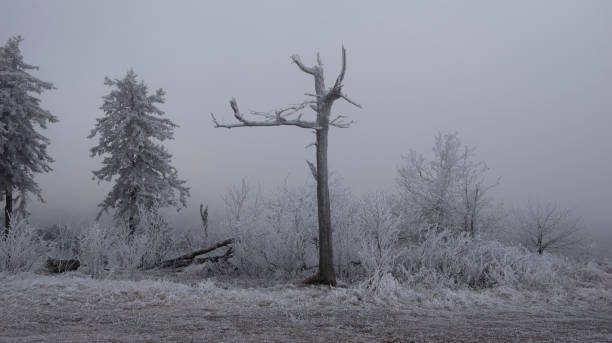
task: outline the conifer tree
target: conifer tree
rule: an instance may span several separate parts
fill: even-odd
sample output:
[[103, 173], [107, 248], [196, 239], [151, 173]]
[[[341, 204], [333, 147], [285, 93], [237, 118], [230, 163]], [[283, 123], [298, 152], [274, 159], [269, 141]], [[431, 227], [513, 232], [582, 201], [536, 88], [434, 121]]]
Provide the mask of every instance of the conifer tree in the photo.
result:
[[117, 222], [127, 223], [131, 236], [135, 231], [143, 214], [154, 214], [161, 207], [185, 207], [189, 191], [184, 181], [179, 179], [177, 171], [171, 164], [171, 155], [161, 143], [168, 139], [173, 139], [173, 130], [178, 126], [168, 119], [161, 117], [165, 114], [155, 105], [164, 103], [165, 92], [161, 89], [149, 95], [147, 86], [141, 81], [137, 81], [137, 75], [131, 69], [123, 79], [105, 79], [105, 85], [115, 88], [103, 98], [104, 102], [101, 108], [104, 112], [104, 117], [98, 118], [94, 129], [90, 132], [89, 139], [99, 134], [99, 144], [90, 150], [91, 157], [104, 155], [102, 168], [93, 172], [94, 178], [100, 181], [110, 181], [115, 178], [114, 186], [106, 198], [99, 206], [102, 208], [98, 216], [110, 209], [116, 209], [114, 217]]
[[34, 179], [35, 174], [51, 171], [50, 163], [54, 161], [47, 153], [47, 147], [50, 141], [38, 131], [39, 128], [46, 129], [48, 123], [57, 122], [57, 118], [48, 111], [40, 108], [40, 99], [35, 96], [47, 90], [55, 89], [52, 84], [41, 80], [29, 74], [28, 70], [35, 70], [39, 68], [25, 63], [19, 47], [22, 38], [19, 36], [10, 38], [4, 46], [0, 47], [0, 189], [3, 193], [5, 202], [5, 234], [8, 234], [13, 214], [13, 207], [14, 195], [19, 194], [21, 204], [18, 206], [24, 210], [27, 194], [33, 194], [42, 202], [41, 190]]

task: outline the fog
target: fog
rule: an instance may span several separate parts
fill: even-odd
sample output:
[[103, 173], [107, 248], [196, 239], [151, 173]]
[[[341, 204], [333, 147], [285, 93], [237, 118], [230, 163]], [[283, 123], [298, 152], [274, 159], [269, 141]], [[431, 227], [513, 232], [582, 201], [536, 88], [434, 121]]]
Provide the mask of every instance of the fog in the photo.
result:
[[330, 135], [330, 168], [357, 194], [379, 189], [394, 190], [397, 168], [410, 148], [429, 154], [436, 132], [457, 132], [465, 144], [478, 146], [476, 157], [488, 163], [491, 177], [502, 177], [493, 194], [510, 208], [531, 201], [551, 201], [573, 209], [587, 228], [611, 235], [609, 214], [612, 210], [612, 139], [609, 134], [612, 127], [612, 1], [468, 2], [388, 2], [383, 5], [365, 1], [325, 2], [268, 1], [264, 2], [58, 1], [4, 1], [0, 3], [0, 39], [3, 43], [12, 35], [22, 35], [24, 60], [41, 68], [32, 74], [58, 87], [42, 96], [42, 105], [61, 120], [44, 132], [52, 141], [48, 152], [55, 160], [52, 172], [37, 177], [47, 203], [30, 206], [35, 221], [42, 223], [92, 219], [111, 184], [97, 184], [90, 171], [100, 168], [100, 160], [89, 158], [89, 150], [97, 141], [86, 138], [101, 112], [102, 97], [111, 90], [103, 84], [104, 77], [121, 78], [130, 67], [153, 89], [162, 88], [168, 93], [162, 109], [178, 126], [174, 141], [166, 143], [180, 176], [191, 186], [190, 206], [179, 215], [196, 220], [200, 201], [219, 209], [225, 189], [245, 178], [266, 188], [278, 185], [289, 175], [290, 181], [301, 183], [310, 176], [305, 160], [313, 159], [314, 149], [304, 147], [314, 139], [311, 131], [292, 127], [268, 128], [214, 129], [209, 113], [228, 122], [232, 120], [228, 100], [235, 95], [243, 109], [267, 110], [304, 99], [304, 93], [313, 91], [313, 80], [290, 63], [289, 56], [298, 52], [306, 64], [313, 64], [319, 51], [331, 81], [339, 70], [341, 45], [347, 47], [348, 63], [344, 91], [363, 106], [361, 110], [339, 101], [333, 110], [357, 121], [350, 129], [333, 129]]

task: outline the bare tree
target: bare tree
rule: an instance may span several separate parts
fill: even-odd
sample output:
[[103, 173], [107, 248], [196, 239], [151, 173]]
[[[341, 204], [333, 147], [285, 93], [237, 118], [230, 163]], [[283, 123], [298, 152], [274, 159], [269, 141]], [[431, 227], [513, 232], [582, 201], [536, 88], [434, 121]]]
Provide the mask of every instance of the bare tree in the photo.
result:
[[465, 146], [460, 156], [458, 176], [459, 198], [463, 205], [459, 212], [463, 218], [463, 230], [468, 233], [473, 237], [485, 227], [491, 228], [495, 222], [500, 220], [499, 214], [495, 215], [489, 211], [491, 202], [487, 196], [489, 190], [499, 185], [500, 181], [499, 176], [494, 183], [486, 183], [485, 174], [489, 169], [487, 165], [484, 161], [476, 161], [472, 159], [476, 148]]
[[532, 249], [541, 255], [545, 251], [558, 250], [566, 248], [579, 243], [581, 240], [579, 236], [579, 221], [573, 217], [570, 210], [559, 207], [557, 204], [539, 204], [534, 205], [529, 203], [525, 211], [517, 215], [519, 226], [523, 240], [527, 247]]
[[[291, 56], [292, 61], [305, 73], [314, 76], [315, 94], [307, 93], [306, 95], [313, 98], [298, 104], [291, 105], [268, 112], [251, 112], [263, 120], [248, 120], [240, 111], [236, 99], [232, 97], [230, 104], [238, 123], [232, 124], [219, 123], [212, 113], [211, 115], [216, 128], [250, 127], [291, 126], [314, 130], [316, 137], [316, 167], [312, 162], [307, 162], [316, 180], [317, 186], [318, 219], [319, 235], [319, 272], [307, 282], [335, 285], [336, 281], [333, 260], [332, 231], [328, 177], [328, 162], [327, 156], [329, 127], [349, 128], [353, 121], [347, 121], [345, 116], [339, 115], [332, 118], [331, 111], [334, 102], [341, 98], [358, 107], [362, 107], [348, 98], [342, 91], [343, 84], [346, 68], [346, 51], [342, 46], [342, 64], [340, 72], [331, 88], [325, 88], [323, 64], [319, 55], [317, 55], [317, 64], [311, 67], [304, 65], [298, 55]], [[316, 112], [316, 119], [312, 121], [302, 120], [302, 111], [309, 108]]]
[[491, 206], [491, 202], [487, 195], [489, 190], [499, 184], [499, 177], [494, 183], [487, 183], [486, 178], [487, 166], [485, 162], [474, 160], [475, 148], [463, 146], [456, 133], [436, 134], [433, 150], [434, 158], [428, 162], [423, 156], [411, 149], [409, 156], [405, 157], [406, 164], [398, 170], [398, 182], [402, 206], [408, 218], [412, 218], [410, 224], [417, 228], [425, 226], [440, 229], [449, 229], [465, 231], [473, 236], [487, 226], [491, 226], [496, 217], [487, 211]]

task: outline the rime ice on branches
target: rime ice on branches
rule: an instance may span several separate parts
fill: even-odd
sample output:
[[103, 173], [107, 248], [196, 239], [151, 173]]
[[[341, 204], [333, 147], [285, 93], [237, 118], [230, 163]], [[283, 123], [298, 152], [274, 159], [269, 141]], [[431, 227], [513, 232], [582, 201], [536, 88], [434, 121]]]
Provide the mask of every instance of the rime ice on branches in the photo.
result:
[[55, 89], [52, 84], [40, 80], [27, 72], [39, 68], [25, 63], [19, 47], [22, 38], [18, 36], [9, 39], [5, 46], [0, 47], [0, 190], [4, 192], [5, 202], [5, 235], [9, 231], [13, 209], [14, 194], [19, 193], [19, 201], [18, 209], [20, 214], [25, 215], [26, 195], [32, 194], [42, 201], [41, 190], [34, 180], [34, 174], [52, 171], [50, 164], [53, 160], [47, 153], [49, 139], [41, 134], [36, 127], [46, 129], [48, 123], [58, 122], [57, 118], [48, 111], [40, 107], [40, 99], [35, 96], [47, 90]]
[[102, 208], [98, 216], [109, 209], [115, 209], [115, 221], [127, 223], [132, 235], [135, 231], [143, 214], [156, 213], [160, 207], [185, 207], [189, 191], [184, 181], [179, 179], [177, 171], [171, 164], [171, 155], [160, 142], [173, 138], [173, 129], [178, 126], [168, 119], [161, 117], [165, 114], [155, 104], [163, 104], [165, 92], [160, 88], [152, 94], [148, 94], [148, 89], [143, 81], [137, 81], [137, 76], [131, 69], [123, 79], [105, 79], [105, 84], [114, 88], [109, 94], [103, 97], [104, 102], [101, 108], [105, 114], [97, 122], [89, 137], [99, 136], [98, 145], [90, 149], [91, 156], [104, 156], [101, 169], [93, 172], [94, 178], [100, 181], [110, 181], [114, 178], [114, 186], [103, 202], [98, 206]]

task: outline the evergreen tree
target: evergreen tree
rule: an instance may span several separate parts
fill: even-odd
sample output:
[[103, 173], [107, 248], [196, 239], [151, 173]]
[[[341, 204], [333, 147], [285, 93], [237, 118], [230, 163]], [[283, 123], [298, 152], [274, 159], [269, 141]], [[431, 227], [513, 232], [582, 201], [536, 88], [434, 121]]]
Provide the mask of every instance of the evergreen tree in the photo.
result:
[[90, 132], [89, 139], [99, 134], [99, 144], [91, 149], [91, 157], [105, 155], [102, 168], [93, 172], [94, 179], [110, 181], [116, 176], [115, 184], [106, 199], [98, 206], [102, 207], [98, 217], [110, 208], [116, 209], [115, 221], [128, 223], [131, 235], [135, 231], [143, 213], [156, 213], [159, 208], [168, 206], [185, 207], [189, 189], [184, 186], [185, 181], [178, 179], [177, 170], [170, 164], [172, 155], [160, 144], [167, 139], [173, 139], [173, 131], [176, 125], [168, 119], [160, 117], [165, 113], [155, 106], [164, 103], [165, 92], [161, 89], [150, 95], [144, 81], [137, 81], [137, 75], [131, 69], [123, 79], [105, 79], [105, 85], [115, 88], [107, 95], [103, 97], [104, 102], [101, 108], [106, 115], [98, 119], [95, 128]]
[[22, 38], [18, 36], [9, 39], [5, 46], [0, 47], [0, 191], [4, 192], [5, 208], [5, 233], [8, 234], [13, 208], [14, 195], [20, 193], [21, 203], [20, 208], [24, 208], [27, 194], [32, 194], [42, 201], [41, 190], [33, 178], [36, 173], [48, 172], [52, 170], [49, 164], [54, 161], [47, 153], [48, 139], [36, 130], [39, 128], [46, 129], [48, 123], [57, 122], [57, 118], [48, 111], [40, 108], [40, 99], [35, 96], [46, 90], [54, 89], [53, 84], [42, 81], [28, 73], [29, 70], [35, 70], [39, 68], [25, 63], [19, 47]]

